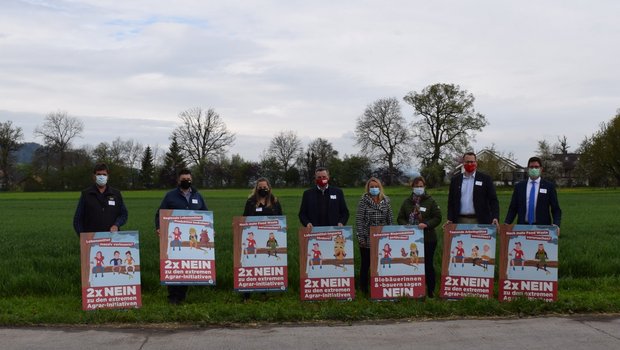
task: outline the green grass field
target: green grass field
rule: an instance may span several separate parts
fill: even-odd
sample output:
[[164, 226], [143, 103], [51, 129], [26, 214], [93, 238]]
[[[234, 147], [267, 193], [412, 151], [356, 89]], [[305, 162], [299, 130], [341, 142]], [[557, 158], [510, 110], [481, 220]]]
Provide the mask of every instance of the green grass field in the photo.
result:
[[[554, 313], [620, 312], [620, 253], [619, 215], [620, 190], [579, 189], [561, 190], [559, 196], [564, 215], [560, 240], [559, 299], [558, 303], [522, 300], [504, 303], [493, 300], [468, 299], [456, 302], [449, 302], [436, 299], [389, 302], [372, 302], [360, 294], [353, 302], [303, 302], [299, 300], [298, 224], [297, 214], [303, 189], [275, 189], [288, 220], [289, 274], [289, 291], [282, 293], [253, 295], [249, 302], [243, 302], [239, 294], [233, 291], [231, 218], [241, 214], [249, 190], [207, 190], [202, 193], [215, 216], [217, 277], [217, 287], [191, 287], [186, 304], [176, 307], [167, 305], [165, 287], [159, 284], [158, 241], [154, 229], [154, 216], [165, 191], [145, 191], [123, 192], [129, 212], [129, 221], [123, 229], [140, 231], [143, 304], [142, 309], [82, 311], [79, 269], [79, 241], [72, 228], [72, 220], [79, 193], [0, 193], [0, 325], [67, 324], [128, 324], [177, 323], [188, 325], [200, 325], [275, 322], [342, 321], [384, 319], [484, 316], [535, 315]], [[409, 187], [387, 188], [395, 213], [409, 192]], [[355, 212], [362, 188], [344, 190], [352, 217], [348, 224], [353, 225]], [[511, 195], [511, 190], [499, 190], [502, 220]], [[446, 189], [430, 192], [442, 208], [445, 220]], [[435, 259], [438, 275], [440, 264], [441, 241]]]

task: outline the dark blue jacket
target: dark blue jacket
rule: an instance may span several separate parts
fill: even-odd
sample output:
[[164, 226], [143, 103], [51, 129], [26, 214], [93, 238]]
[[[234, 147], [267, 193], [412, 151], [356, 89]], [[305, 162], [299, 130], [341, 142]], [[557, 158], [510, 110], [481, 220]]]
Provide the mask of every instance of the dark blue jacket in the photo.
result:
[[103, 193], [100, 192], [97, 186], [93, 185], [82, 191], [75, 213], [73, 223], [74, 229], [78, 235], [82, 232], [105, 232], [109, 231], [111, 226], [115, 225], [119, 228], [127, 222], [128, 216], [128, 212], [124, 202], [120, 191], [109, 186], [106, 187]]
[[[541, 179], [537, 197], [535, 214], [536, 220], [535, 224], [542, 225], [550, 225], [554, 224], [560, 226], [562, 213], [559, 204], [556, 190], [554, 184], [549, 181]], [[518, 224], [528, 224], [527, 219], [527, 209], [526, 205], [527, 201], [527, 197], [526, 192], [528, 180], [518, 182], [515, 186], [509, 208], [504, 222], [508, 224], [512, 223], [516, 215]]]
[[[306, 190], [303, 194], [302, 200], [298, 216], [304, 228], [309, 222], [314, 226], [336, 226], [340, 223], [345, 226], [349, 217], [349, 213], [342, 190], [333, 186], [330, 186], [323, 192], [316, 187]], [[321, 214], [319, 211], [319, 200], [324, 200], [328, 202], [327, 209], [327, 221], [321, 221]]]
[[191, 193], [190, 197], [188, 201], [182, 192], [180, 188], [177, 187], [166, 194], [161, 203], [159, 208], [156, 213], [155, 218], [155, 226], [158, 230], [160, 226], [159, 217], [159, 209], [170, 209], [193, 210], [199, 210], [204, 211], [208, 210], [206, 203], [200, 194], [195, 188], [191, 187]]
[[[491, 177], [479, 171], [476, 171], [474, 180], [473, 199], [473, 203], [477, 220], [479, 224], [491, 224], [496, 217], [499, 221], [499, 204], [494, 185]], [[461, 189], [464, 175], [460, 174], [453, 177], [450, 184], [448, 198], [448, 220], [454, 223], [458, 223], [461, 206]]]

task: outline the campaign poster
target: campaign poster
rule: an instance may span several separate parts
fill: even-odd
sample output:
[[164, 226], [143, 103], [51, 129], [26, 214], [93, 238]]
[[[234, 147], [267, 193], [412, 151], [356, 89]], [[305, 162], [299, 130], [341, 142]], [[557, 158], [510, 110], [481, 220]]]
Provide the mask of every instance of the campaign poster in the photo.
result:
[[442, 274], [440, 296], [445, 299], [459, 299], [467, 297], [489, 298], [493, 297], [497, 227], [493, 225], [463, 224], [452, 224], [444, 226], [444, 243], [442, 265]]
[[116, 232], [85, 232], [80, 234], [81, 263], [82, 303], [83, 310], [105, 309], [124, 309], [141, 307], [141, 287], [139, 245], [139, 231], [118, 231]]
[[286, 291], [288, 286], [287, 255], [287, 225], [285, 216], [240, 216], [233, 218], [233, 242], [234, 290], [242, 292]]
[[299, 229], [300, 259], [300, 288], [301, 300], [307, 301], [312, 300], [326, 300], [330, 299], [341, 300], [352, 300], [355, 295], [354, 270], [354, 254], [352, 226], [324, 226], [322, 227], [313, 227], [311, 231], [303, 227]]
[[536, 225], [501, 225], [500, 248], [499, 301], [508, 301], [521, 297], [529, 299], [539, 299], [549, 302], [557, 301], [558, 285], [558, 226]]
[[370, 299], [380, 300], [404, 298], [420, 298], [426, 295], [425, 280], [424, 245], [424, 232], [416, 226], [403, 226], [394, 225], [390, 226], [374, 226], [370, 228]]
[[176, 210], [160, 209], [160, 280], [162, 285], [216, 285], [216, 274], [214, 241], [215, 235], [214, 229], [213, 212], [209, 211], [183, 210]]

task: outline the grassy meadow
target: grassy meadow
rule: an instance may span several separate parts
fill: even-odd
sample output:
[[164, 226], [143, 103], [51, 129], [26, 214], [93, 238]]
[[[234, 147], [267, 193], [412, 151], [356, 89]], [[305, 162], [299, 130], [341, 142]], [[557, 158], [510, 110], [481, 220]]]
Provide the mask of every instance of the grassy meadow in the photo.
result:
[[[79, 240], [72, 227], [72, 220], [79, 193], [0, 193], [0, 325], [79, 324], [155, 324], [170, 323], [197, 326], [276, 322], [352, 321], [361, 320], [541, 315], [555, 313], [587, 313], [620, 312], [620, 205], [620, 190], [582, 189], [561, 189], [559, 195], [563, 216], [560, 240], [559, 299], [557, 303], [522, 300], [504, 303], [493, 300], [468, 299], [456, 302], [428, 299], [424, 301], [403, 299], [395, 302], [373, 302], [359, 293], [353, 302], [303, 302], [299, 300], [298, 223], [297, 214], [303, 189], [275, 189], [288, 220], [289, 290], [283, 293], [253, 295], [248, 302], [243, 302], [241, 296], [233, 291], [231, 222], [233, 216], [241, 215], [249, 190], [202, 190], [209, 208], [215, 214], [217, 282], [215, 287], [190, 287], [187, 302], [180, 306], [169, 306], [166, 300], [166, 288], [159, 283], [158, 242], [154, 229], [154, 216], [165, 191], [123, 191], [130, 218], [123, 229], [140, 231], [143, 308], [132, 310], [110, 310], [82, 311], [79, 260]], [[408, 187], [387, 188], [395, 215], [409, 192]], [[344, 189], [351, 215], [348, 225], [353, 225], [356, 207], [363, 189]], [[447, 195], [446, 188], [430, 191], [442, 208], [445, 222]], [[510, 199], [511, 189], [499, 189], [499, 194], [502, 220]], [[434, 260], [439, 275], [441, 245], [441, 240]]]

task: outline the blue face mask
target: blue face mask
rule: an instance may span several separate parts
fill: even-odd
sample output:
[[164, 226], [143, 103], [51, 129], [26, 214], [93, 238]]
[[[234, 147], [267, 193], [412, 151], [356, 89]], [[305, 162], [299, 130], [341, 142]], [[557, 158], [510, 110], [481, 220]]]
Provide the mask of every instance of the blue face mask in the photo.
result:
[[424, 194], [425, 192], [425, 188], [423, 187], [414, 187], [412, 191], [414, 195], [420, 196]]
[[369, 192], [371, 195], [372, 196], [378, 196], [380, 193], [380, 189], [376, 187], [371, 187], [370, 189], [369, 187]]
[[97, 185], [101, 186], [105, 186], [107, 183], [107, 179], [108, 179], [107, 175], [97, 175], [95, 176]]

